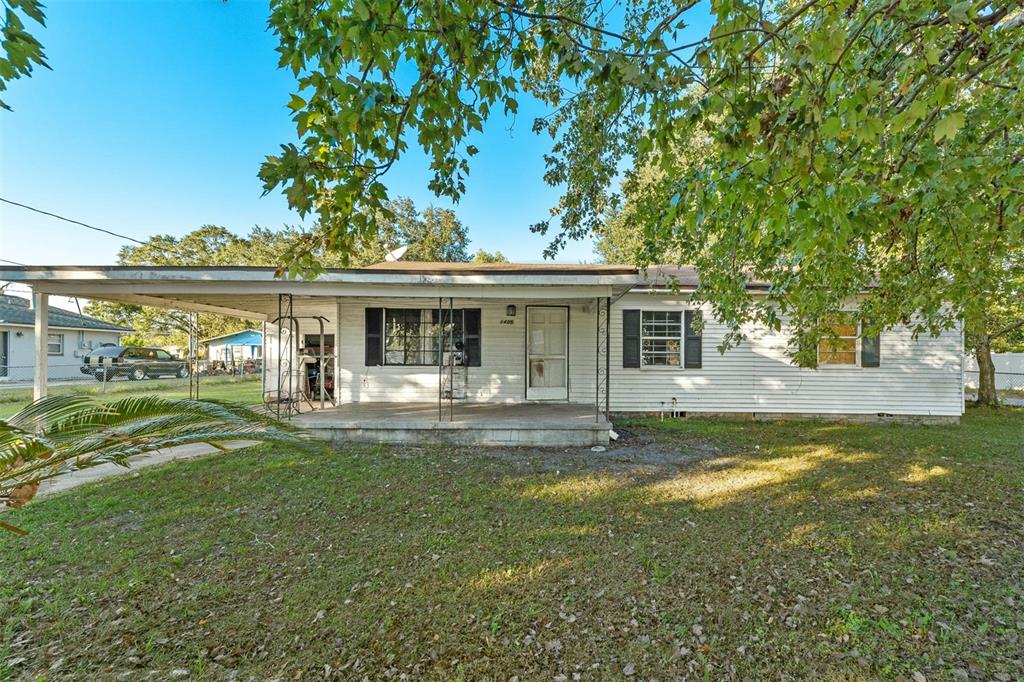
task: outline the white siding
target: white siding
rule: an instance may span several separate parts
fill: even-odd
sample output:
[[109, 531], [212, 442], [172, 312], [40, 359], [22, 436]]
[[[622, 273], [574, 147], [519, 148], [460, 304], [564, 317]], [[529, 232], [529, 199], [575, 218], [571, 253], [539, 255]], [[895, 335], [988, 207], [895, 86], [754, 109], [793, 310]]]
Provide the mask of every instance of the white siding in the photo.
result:
[[881, 362], [878, 368], [853, 367], [805, 369], [794, 366], [786, 355], [787, 336], [762, 329], [747, 329], [748, 340], [722, 354], [716, 350], [727, 330], [704, 310], [703, 365], [702, 369], [622, 368], [622, 309], [680, 309], [688, 306], [687, 300], [665, 294], [638, 294], [629, 294], [614, 306], [612, 318], [612, 411], [656, 411], [676, 398], [677, 409], [692, 412], [726, 412], [917, 415], [954, 416], [962, 414], [961, 367], [962, 340], [959, 330], [950, 330], [937, 337], [922, 336], [915, 340], [907, 329], [899, 328], [881, 334]]
[[[51, 326], [49, 328], [49, 334], [60, 334], [64, 335], [63, 353], [59, 355], [48, 355], [48, 376], [49, 380], [78, 379], [83, 377], [79, 370], [82, 357], [88, 353], [90, 346], [97, 347], [104, 343], [118, 343], [121, 332], [70, 329]], [[16, 382], [30, 382], [33, 376], [34, 366], [34, 330], [31, 326], [0, 325], [0, 331], [8, 331], [9, 347], [7, 381]], [[80, 330], [83, 334], [82, 344], [78, 343]]]
[[[365, 366], [365, 307], [399, 308], [437, 308], [437, 299], [384, 298], [341, 298], [340, 302], [342, 334], [336, 348], [340, 356], [341, 373], [336, 382], [341, 402], [430, 402], [438, 400], [438, 371], [436, 366]], [[526, 306], [537, 304], [524, 300], [491, 300], [454, 299], [454, 308], [479, 308], [481, 312], [481, 366], [468, 368], [467, 400], [471, 402], [519, 402], [525, 400], [525, 344]], [[570, 402], [592, 400], [594, 376], [594, 321], [590, 303], [574, 299], [568, 302], [554, 301], [544, 304], [569, 306], [570, 377]], [[295, 303], [296, 315], [321, 314], [330, 320], [324, 332], [334, 334], [334, 302], [331, 298], [330, 305], [320, 302], [314, 307], [305, 301]], [[319, 328], [314, 320], [301, 320], [300, 334], [317, 333]], [[508, 304], [516, 305], [517, 313], [512, 319], [505, 316]], [[512, 324], [502, 324], [502, 320], [511, 320]]]
[[[622, 309], [684, 309], [689, 305], [683, 296], [632, 292], [613, 305], [610, 322], [610, 377], [612, 412], [656, 412], [676, 399], [676, 409], [691, 412], [873, 414], [955, 416], [963, 413], [961, 361], [962, 339], [959, 331], [947, 331], [937, 337], [922, 336], [915, 340], [905, 328], [882, 333], [880, 368], [840, 368], [804, 369], [794, 366], [786, 355], [786, 336], [753, 329], [745, 342], [721, 355], [717, 350], [727, 330], [704, 310], [703, 368], [622, 368]], [[341, 402], [436, 402], [439, 376], [436, 367], [364, 366], [364, 311], [366, 307], [436, 308], [437, 299], [377, 298], [341, 298], [340, 302], [342, 334], [336, 347], [340, 356], [339, 397]], [[525, 400], [525, 344], [526, 300], [507, 301], [456, 299], [455, 308], [481, 308], [482, 366], [468, 368], [468, 402], [517, 402]], [[593, 403], [595, 391], [595, 320], [592, 299], [549, 303], [570, 306], [569, 400], [575, 403]], [[295, 314], [327, 316], [326, 333], [335, 333], [335, 299], [296, 298]], [[317, 333], [316, 321], [302, 320], [300, 334]], [[515, 318], [506, 318], [505, 308], [510, 303], [518, 308]]]

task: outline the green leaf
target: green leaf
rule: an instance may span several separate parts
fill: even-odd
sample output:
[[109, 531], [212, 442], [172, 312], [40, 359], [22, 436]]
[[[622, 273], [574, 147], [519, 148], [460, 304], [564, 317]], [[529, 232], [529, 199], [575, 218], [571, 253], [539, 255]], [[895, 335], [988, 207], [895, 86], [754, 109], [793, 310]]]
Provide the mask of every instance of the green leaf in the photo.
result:
[[747, 130], [751, 137], [755, 138], [755, 139], [759, 137], [761, 133], [761, 122], [759, 118], [755, 116], [750, 119], [748, 123]]
[[834, 139], [838, 137], [841, 130], [841, 120], [837, 117], [833, 116], [826, 119], [821, 127], [821, 133], [824, 138]]
[[298, 111], [304, 108], [307, 104], [305, 100], [300, 97], [296, 94], [293, 94], [289, 102], [288, 107], [293, 111]]
[[964, 115], [959, 112], [954, 112], [938, 121], [935, 127], [934, 136], [934, 141], [937, 143], [947, 139], [952, 139], [963, 125], [965, 121]]
[[354, 7], [355, 12], [358, 17], [363, 21], [369, 20], [370, 14], [369, 8], [366, 3], [362, 0], [355, 0]]
[[971, 0], [963, 0], [951, 6], [948, 12], [949, 17], [952, 23], [956, 25], [967, 23], [970, 12], [973, 4]]

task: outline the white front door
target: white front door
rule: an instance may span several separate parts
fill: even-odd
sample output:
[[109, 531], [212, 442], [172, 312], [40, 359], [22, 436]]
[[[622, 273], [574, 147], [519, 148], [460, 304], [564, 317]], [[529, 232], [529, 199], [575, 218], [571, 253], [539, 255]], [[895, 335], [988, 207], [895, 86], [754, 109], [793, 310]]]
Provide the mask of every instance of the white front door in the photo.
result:
[[549, 307], [529, 306], [527, 310], [527, 359], [528, 371], [526, 396], [528, 400], [568, 400], [568, 309], [564, 307]]

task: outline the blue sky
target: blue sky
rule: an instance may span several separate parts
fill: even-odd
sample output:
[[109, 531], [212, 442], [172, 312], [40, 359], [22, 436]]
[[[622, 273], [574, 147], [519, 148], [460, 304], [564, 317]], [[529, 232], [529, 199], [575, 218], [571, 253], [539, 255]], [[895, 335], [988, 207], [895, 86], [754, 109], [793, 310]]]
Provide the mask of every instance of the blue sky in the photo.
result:
[[[47, 6], [47, 29], [34, 31], [44, 44], [52, 71], [37, 70], [31, 78], [13, 82], [5, 96], [14, 113], [0, 112], [0, 196], [142, 239], [159, 232], [180, 235], [209, 222], [243, 234], [256, 224], [273, 227], [300, 222], [278, 192], [264, 197], [256, 175], [262, 158], [296, 136], [285, 105], [296, 86], [290, 73], [276, 69], [275, 37], [266, 30], [267, 7], [264, 2], [201, 0], [183, 2], [73, 2], [54, 0]], [[559, 193], [542, 182], [542, 155], [550, 143], [529, 131], [535, 112], [526, 104], [516, 119], [492, 119], [479, 142], [466, 196], [455, 209], [470, 231], [473, 249], [499, 250], [516, 261], [540, 261], [547, 239], [530, 233], [527, 226], [545, 217]], [[102, 264], [115, 262], [117, 250], [125, 242], [0, 203], [0, 258], [35, 264]], [[393, 196], [411, 196], [419, 206], [448, 205], [429, 194], [425, 159], [416, 152], [404, 159], [386, 178]], [[594, 259], [591, 243], [572, 243], [558, 260], [573, 262]]]

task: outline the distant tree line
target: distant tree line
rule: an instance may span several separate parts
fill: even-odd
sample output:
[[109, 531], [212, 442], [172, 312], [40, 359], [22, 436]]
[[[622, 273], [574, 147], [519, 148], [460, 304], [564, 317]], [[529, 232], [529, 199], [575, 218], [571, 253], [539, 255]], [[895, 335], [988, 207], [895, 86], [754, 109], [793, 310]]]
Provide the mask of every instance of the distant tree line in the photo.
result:
[[[275, 230], [255, 226], [247, 235], [239, 236], [221, 226], [205, 225], [179, 238], [169, 235], [154, 235], [145, 244], [121, 247], [117, 264], [133, 266], [157, 265], [172, 266], [224, 266], [241, 265], [279, 267], [287, 253], [300, 247], [307, 250], [310, 232], [294, 227]], [[348, 259], [347, 267], [360, 267], [383, 261], [388, 253], [406, 244], [409, 248], [402, 259], [411, 261], [480, 262], [508, 262], [500, 252], [489, 253], [481, 249], [471, 256], [468, 250], [468, 230], [452, 210], [433, 207], [420, 211], [409, 198], [402, 198], [389, 203], [391, 218], [385, 222], [386, 228], [358, 244]], [[186, 312], [131, 304], [92, 301], [85, 308], [87, 314], [135, 329], [137, 333], [124, 338], [124, 343], [139, 345], [186, 346], [189, 332], [189, 317]], [[256, 327], [254, 321], [213, 314], [200, 314], [197, 333], [200, 339]], [[325, 268], [345, 267], [342, 255], [313, 245], [311, 253]]]

